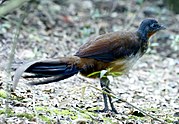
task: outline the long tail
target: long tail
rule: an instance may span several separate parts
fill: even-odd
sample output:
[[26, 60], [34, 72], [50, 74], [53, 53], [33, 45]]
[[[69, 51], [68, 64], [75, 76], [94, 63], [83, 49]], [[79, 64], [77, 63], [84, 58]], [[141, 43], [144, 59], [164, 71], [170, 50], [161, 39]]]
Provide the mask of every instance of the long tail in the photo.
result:
[[39, 81], [33, 82], [28, 83], [31, 85], [35, 85], [44, 84], [50, 83], [62, 80], [72, 76], [75, 74], [77, 74], [80, 70], [76, 65], [77, 60], [74, 59], [76, 58], [62, 58], [59, 60], [45, 60], [35, 61], [24, 64], [17, 69], [15, 73], [13, 79], [14, 85], [13, 89], [14, 87], [14, 91], [15, 89], [21, 76], [22, 76], [25, 71], [25, 73], [29, 73], [32, 75], [28, 75], [22, 77], [26, 78], [46, 78], [44, 79]]

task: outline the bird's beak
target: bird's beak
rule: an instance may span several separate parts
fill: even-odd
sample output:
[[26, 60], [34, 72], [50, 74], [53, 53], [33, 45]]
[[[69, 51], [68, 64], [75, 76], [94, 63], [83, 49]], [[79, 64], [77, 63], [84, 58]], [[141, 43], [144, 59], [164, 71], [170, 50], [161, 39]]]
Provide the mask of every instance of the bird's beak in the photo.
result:
[[167, 28], [163, 25], [159, 25], [161, 26], [157, 29], [161, 30], [165, 30]]

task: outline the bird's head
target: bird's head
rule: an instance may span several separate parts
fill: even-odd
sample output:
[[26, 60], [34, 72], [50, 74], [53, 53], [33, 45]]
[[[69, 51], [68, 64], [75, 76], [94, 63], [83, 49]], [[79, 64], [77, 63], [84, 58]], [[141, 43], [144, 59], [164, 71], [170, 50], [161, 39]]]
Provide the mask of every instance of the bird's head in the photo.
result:
[[160, 30], [162, 30], [167, 29], [162, 25], [161, 25], [154, 19], [144, 19], [141, 23], [139, 27], [137, 32], [140, 33], [140, 34], [143, 38], [148, 39], [155, 33]]

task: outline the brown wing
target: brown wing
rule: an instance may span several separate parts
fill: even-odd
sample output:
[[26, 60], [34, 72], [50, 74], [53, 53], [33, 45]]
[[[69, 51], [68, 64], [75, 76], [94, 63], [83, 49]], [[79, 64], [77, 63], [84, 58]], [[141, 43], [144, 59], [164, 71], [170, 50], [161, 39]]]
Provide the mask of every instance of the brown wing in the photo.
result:
[[89, 40], [86, 44], [82, 45], [78, 51], [75, 55], [76, 56], [83, 58], [92, 58], [106, 62], [110, 62], [120, 58], [123, 58], [131, 55], [132, 54], [136, 54], [140, 47], [140, 43], [136, 34], [137, 33], [125, 32], [112, 32], [114, 33], [109, 33], [96, 37], [89, 39]]

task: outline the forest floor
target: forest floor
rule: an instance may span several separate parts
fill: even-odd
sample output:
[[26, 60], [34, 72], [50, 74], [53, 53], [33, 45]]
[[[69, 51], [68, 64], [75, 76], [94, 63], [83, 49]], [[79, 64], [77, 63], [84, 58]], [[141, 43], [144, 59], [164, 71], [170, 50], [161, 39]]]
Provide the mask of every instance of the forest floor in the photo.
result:
[[144, 18], [155, 18], [168, 29], [158, 33], [150, 39], [151, 45], [148, 51], [135, 65], [128, 74], [116, 78], [111, 82], [110, 87], [115, 95], [129, 102], [155, 117], [168, 123], [172, 123], [179, 124], [179, 34], [179, 15], [175, 14], [168, 9], [162, 0], [158, 1], [152, 0], [147, 1], [139, 0], [106, 1], [100, 0], [96, 1], [84, 0], [75, 1], [71, 0], [60, 0], [44, 1], [38, 1], [29, 3], [9, 14], [0, 20], [0, 110], [0, 123], [14, 124], [15, 123], [19, 124], [54, 123], [62, 124], [71, 123], [86, 124], [84, 123], [119, 124], [160, 124], [162, 123], [140, 112], [124, 102], [115, 103], [116, 108], [120, 114], [104, 113], [95, 113], [92, 110], [104, 107], [101, 92], [92, 87], [100, 88], [99, 80], [86, 79], [78, 74], [66, 80], [45, 85], [30, 87], [27, 80], [21, 79], [14, 93], [8, 93], [6, 89], [9, 81], [11, 87], [13, 85], [7, 72], [7, 67], [13, 42], [18, 31], [18, 26], [22, 20], [23, 16], [25, 16], [20, 28], [20, 34], [17, 41], [17, 47], [15, 51], [13, 64], [22, 61], [29, 61], [48, 58], [55, 58], [72, 55], [78, 50], [79, 46], [86, 42], [91, 35], [98, 35], [106, 32], [121, 31], [135, 31]]

